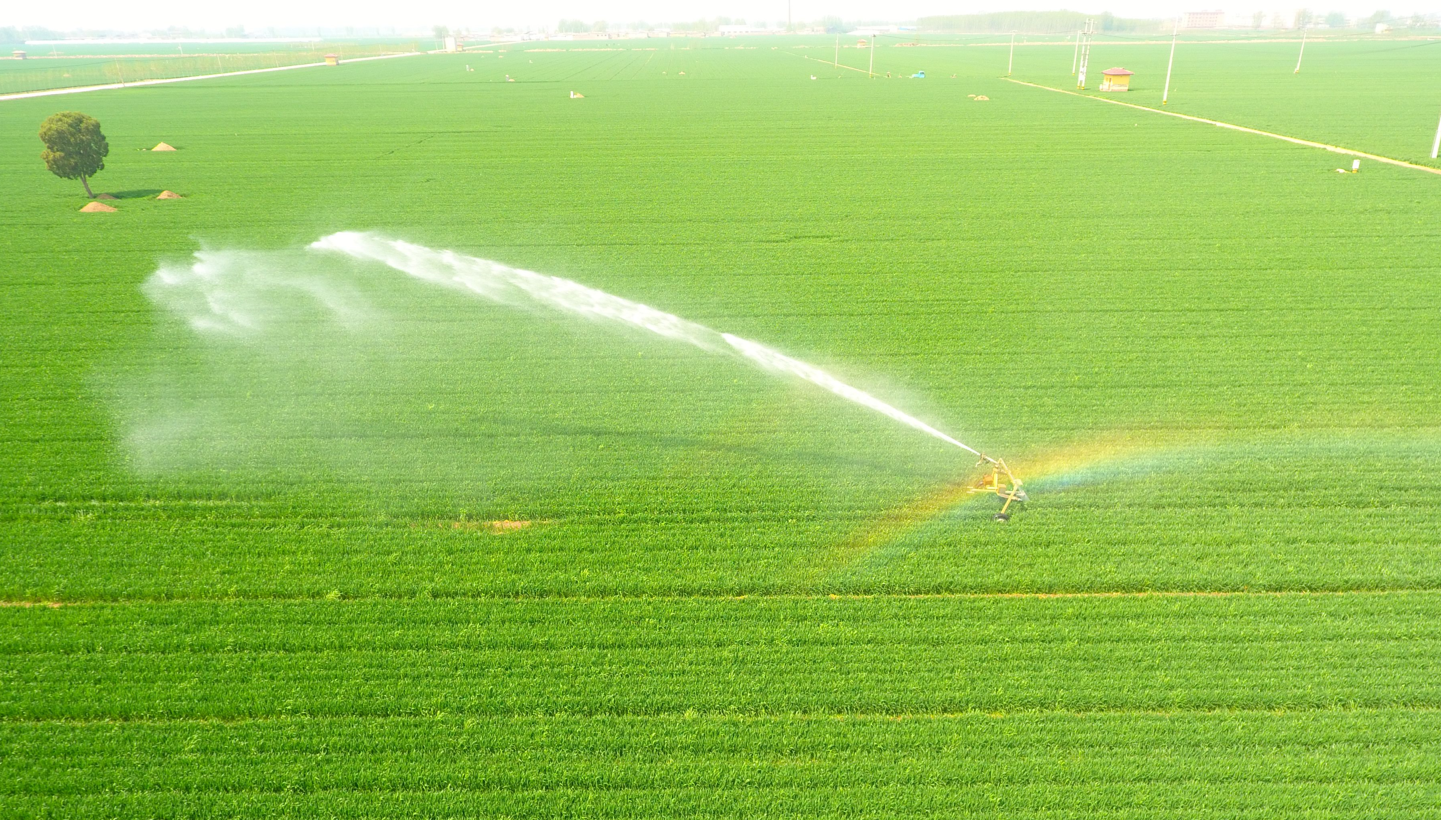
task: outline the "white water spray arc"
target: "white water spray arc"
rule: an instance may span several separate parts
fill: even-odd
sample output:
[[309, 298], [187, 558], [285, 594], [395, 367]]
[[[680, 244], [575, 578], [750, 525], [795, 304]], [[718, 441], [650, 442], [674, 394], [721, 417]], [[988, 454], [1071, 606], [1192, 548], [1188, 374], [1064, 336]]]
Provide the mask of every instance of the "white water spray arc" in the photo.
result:
[[566, 279], [515, 268], [495, 262], [360, 232], [340, 232], [325, 237], [309, 246], [314, 250], [338, 252], [355, 259], [379, 262], [423, 281], [476, 295], [501, 304], [536, 304], [591, 319], [612, 321], [713, 352], [737, 355], [767, 370], [801, 378], [851, 402], [867, 407], [907, 426], [973, 454], [991, 466], [991, 476], [977, 487], [977, 491], [994, 492], [1006, 500], [1001, 517], [1012, 501], [1025, 501], [1025, 492], [1001, 459], [993, 458], [809, 364], [787, 356], [759, 343], [718, 331], [664, 312]]

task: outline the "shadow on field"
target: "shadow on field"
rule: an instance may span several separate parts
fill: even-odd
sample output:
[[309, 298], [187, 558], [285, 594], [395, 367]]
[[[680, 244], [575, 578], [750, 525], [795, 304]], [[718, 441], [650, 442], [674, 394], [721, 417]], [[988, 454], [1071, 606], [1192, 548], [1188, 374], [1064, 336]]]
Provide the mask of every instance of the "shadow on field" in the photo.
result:
[[162, 193], [162, 189], [137, 189], [131, 190], [110, 192], [111, 196], [121, 200], [143, 198], [150, 198]]

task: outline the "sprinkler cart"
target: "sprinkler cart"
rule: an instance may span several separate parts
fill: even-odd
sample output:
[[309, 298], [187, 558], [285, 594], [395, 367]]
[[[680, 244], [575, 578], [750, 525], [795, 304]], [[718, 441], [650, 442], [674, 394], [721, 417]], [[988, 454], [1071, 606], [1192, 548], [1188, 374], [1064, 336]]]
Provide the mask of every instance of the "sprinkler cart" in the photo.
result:
[[1027, 494], [1022, 488], [1022, 482], [1015, 477], [1004, 461], [981, 454], [981, 459], [976, 465], [990, 464], [991, 468], [989, 473], [981, 478], [976, 485], [969, 490], [970, 493], [994, 493], [1004, 501], [1000, 511], [993, 516], [993, 520], [1000, 522], [1010, 521], [1009, 509], [1014, 502], [1024, 503], [1027, 499]]

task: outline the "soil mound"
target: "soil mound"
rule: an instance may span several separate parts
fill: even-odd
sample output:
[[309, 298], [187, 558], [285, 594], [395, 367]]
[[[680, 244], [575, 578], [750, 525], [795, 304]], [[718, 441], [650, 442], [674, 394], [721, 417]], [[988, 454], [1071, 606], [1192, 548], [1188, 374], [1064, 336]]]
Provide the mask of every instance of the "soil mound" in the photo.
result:
[[116, 212], [118, 209], [100, 202], [92, 201], [79, 210], [82, 212], [88, 213], [107, 212]]
[[150, 150], [153, 152], [172, 152], [178, 150], [163, 141]]
[[158, 200], [182, 199], [184, 197], [170, 190], [165, 190], [155, 197]]

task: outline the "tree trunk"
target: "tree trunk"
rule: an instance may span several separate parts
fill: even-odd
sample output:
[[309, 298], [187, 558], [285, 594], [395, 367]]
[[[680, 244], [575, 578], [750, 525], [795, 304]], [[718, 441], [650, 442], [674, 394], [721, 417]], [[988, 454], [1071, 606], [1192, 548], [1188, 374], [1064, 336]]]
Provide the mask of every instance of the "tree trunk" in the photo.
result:
[[87, 195], [90, 199], [94, 199], [95, 196], [89, 187], [88, 182], [85, 175], [82, 174], [80, 177], [83, 185], [86, 191]]

